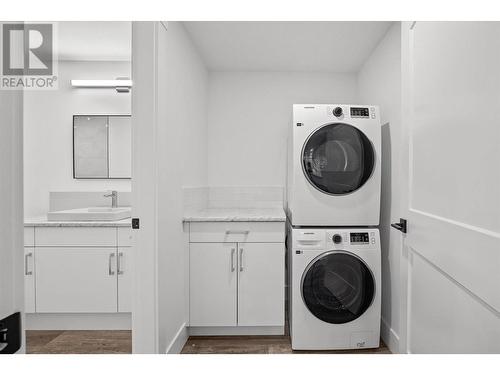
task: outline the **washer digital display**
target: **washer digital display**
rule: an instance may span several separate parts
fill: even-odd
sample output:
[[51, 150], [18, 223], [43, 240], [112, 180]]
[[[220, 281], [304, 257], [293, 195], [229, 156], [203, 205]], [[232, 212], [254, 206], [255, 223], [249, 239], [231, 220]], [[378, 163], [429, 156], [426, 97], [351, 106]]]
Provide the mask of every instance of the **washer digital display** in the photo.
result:
[[351, 232], [350, 235], [350, 242], [353, 243], [357, 243], [368, 244], [369, 242], [369, 236], [368, 232]]
[[369, 117], [369, 109], [365, 107], [366, 108], [358, 107], [351, 107], [350, 110], [351, 117]]

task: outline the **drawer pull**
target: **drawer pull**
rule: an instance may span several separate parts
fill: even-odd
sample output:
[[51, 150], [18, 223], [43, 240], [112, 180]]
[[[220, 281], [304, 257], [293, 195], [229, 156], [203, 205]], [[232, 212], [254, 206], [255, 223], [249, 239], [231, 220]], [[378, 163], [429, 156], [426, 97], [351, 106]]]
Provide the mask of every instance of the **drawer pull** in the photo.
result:
[[248, 235], [250, 231], [248, 230], [226, 230], [225, 234], [239, 234]]
[[115, 253], [110, 253], [109, 258], [108, 269], [108, 273], [109, 275], [113, 275], [116, 273], [113, 271], [112, 264], [112, 260], [114, 259], [115, 255]]
[[32, 257], [33, 255], [33, 253], [32, 252], [25, 254], [25, 275], [32, 275], [33, 273], [33, 271], [30, 271], [29, 268], [29, 262], [28, 258]]
[[319, 240], [298, 240], [296, 241], [300, 244], [309, 245], [314, 245], [319, 244], [323, 241]]

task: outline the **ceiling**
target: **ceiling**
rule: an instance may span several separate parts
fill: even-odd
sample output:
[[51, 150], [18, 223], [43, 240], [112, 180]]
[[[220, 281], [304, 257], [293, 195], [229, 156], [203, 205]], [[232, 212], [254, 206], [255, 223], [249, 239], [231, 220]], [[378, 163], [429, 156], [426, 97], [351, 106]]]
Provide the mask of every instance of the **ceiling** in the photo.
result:
[[385, 34], [393, 22], [346, 22], [342, 21], [320, 22], [264, 22], [217, 22], [206, 21], [202, 22], [183, 22], [194, 43], [198, 48], [202, 57], [210, 70], [219, 71], [292, 71], [343, 72], [357, 72]]
[[131, 61], [131, 22], [97, 22], [57, 22], [58, 60], [97, 61]]

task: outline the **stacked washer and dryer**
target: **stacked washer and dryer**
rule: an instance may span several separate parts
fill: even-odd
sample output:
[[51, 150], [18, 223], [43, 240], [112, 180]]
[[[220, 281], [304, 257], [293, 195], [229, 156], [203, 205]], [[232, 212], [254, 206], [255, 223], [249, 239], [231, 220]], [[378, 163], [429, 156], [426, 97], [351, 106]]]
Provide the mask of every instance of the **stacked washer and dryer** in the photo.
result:
[[293, 350], [323, 350], [373, 348], [379, 346], [381, 297], [381, 253], [379, 230], [381, 175], [381, 126], [378, 106], [369, 105], [297, 105], [293, 105], [293, 118], [292, 131], [289, 137], [285, 210], [287, 214], [287, 229], [289, 308], [290, 335]]

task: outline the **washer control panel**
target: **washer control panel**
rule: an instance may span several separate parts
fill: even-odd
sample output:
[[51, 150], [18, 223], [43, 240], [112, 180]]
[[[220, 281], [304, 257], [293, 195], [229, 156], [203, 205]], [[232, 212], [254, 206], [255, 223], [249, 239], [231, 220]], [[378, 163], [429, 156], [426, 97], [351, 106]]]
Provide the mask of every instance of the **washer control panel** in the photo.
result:
[[378, 240], [378, 230], [374, 229], [357, 229], [343, 230], [340, 229], [336, 230], [327, 230], [326, 235], [327, 248], [339, 249], [351, 246], [362, 247], [372, 247], [377, 244]]
[[367, 232], [350, 232], [350, 240], [351, 244], [364, 244], [369, 243], [369, 233]]
[[353, 118], [359, 117], [362, 118], [369, 118], [369, 108], [365, 107], [351, 107], [350, 110], [350, 116]]

